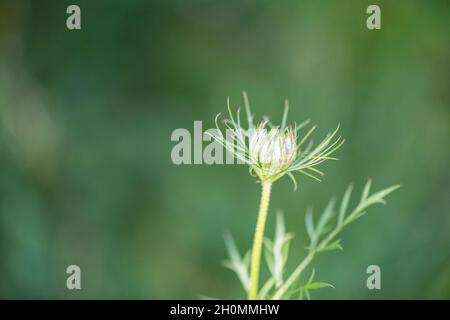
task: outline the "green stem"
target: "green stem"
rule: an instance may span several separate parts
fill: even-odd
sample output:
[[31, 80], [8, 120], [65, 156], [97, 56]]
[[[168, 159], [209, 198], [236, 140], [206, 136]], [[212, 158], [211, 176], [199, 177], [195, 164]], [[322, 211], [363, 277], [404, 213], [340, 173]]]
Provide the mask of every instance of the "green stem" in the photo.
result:
[[272, 300], [277, 300], [281, 299], [284, 294], [286, 293], [289, 288], [300, 275], [313, 259], [315, 254], [315, 251], [310, 251], [308, 254], [301, 263], [297, 267], [291, 275], [278, 290], [272, 298]]
[[262, 182], [262, 191], [260, 205], [256, 227], [255, 232], [254, 241], [252, 251], [251, 263], [250, 280], [250, 286], [248, 294], [248, 300], [255, 300], [257, 297], [259, 277], [261, 254], [263, 240], [264, 234], [265, 223], [267, 215], [269, 204], [271, 188], [272, 182]]

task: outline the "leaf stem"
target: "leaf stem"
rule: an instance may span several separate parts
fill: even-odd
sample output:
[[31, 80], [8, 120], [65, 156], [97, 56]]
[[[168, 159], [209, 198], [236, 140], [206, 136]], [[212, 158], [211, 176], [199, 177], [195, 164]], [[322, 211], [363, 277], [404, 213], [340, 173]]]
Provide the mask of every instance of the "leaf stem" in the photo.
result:
[[265, 182], [262, 182], [262, 190], [259, 210], [255, 232], [254, 241], [252, 251], [251, 263], [250, 282], [250, 287], [248, 293], [248, 300], [255, 300], [257, 297], [259, 277], [261, 254], [264, 232], [265, 224], [268, 211], [270, 196], [271, 188], [272, 184], [269, 180]]
[[282, 298], [282, 297], [287, 291], [290, 287], [301, 274], [303, 271], [309, 264], [313, 259], [315, 255], [315, 251], [311, 250], [301, 263], [297, 267], [291, 275], [280, 288], [275, 294], [272, 298], [272, 300], [278, 300]]

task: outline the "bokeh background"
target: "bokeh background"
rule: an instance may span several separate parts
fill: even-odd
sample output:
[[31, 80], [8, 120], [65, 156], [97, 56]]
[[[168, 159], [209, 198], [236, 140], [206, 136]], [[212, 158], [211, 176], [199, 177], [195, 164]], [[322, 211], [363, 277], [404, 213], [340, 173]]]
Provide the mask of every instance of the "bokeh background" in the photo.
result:
[[[297, 193], [287, 177], [275, 185], [267, 228], [269, 236], [273, 233], [275, 209], [284, 210], [288, 229], [297, 235], [291, 249], [290, 268], [305, 254], [304, 212], [309, 206], [320, 212], [332, 195], [341, 195], [351, 181], [358, 192], [370, 176], [375, 190], [399, 183], [404, 186], [388, 197], [388, 206], [377, 206], [343, 233], [343, 251], [320, 255], [315, 264], [317, 279], [335, 284], [335, 288], [313, 292], [313, 299], [450, 299], [450, 3], [446, 1], [196, 1], [23, 1], [1, 0], [0, 9], [0, 297], [8, 299], [89, 298], [194, 299], [204, 295], [219, 298], [241, 298], [245, 297], [234, 274], [220, 265], [227, 255], [222, 236], [226, 230], [233, 234], [241, 252], [251, 247], [260, 189], [243, 165], [174, 165], [171, 161], [171, 132], [178, 127], [193, 130], [193, 120], [202, 120], [204, 129], [211, 128], [215, 114], [226, 111], [227, 95], [235, 107], [242, 106], [241, 90], [247, 90], [254, 113], [280, 121], [284, 98], [291, 100], [290, 120], [298, 122], [308, 118], [318, 125], [317, 139], [340, 123], [346, 143], [338, 153], [340, 161], [324, 164], [325, 179], [320, 183], [301, 176]], [[66, 266], [77, 263], [82, 269], [82, 291], [69, 291], [66, 287]], [[382, 30], [370, 32], [366, 27], [366, 7], [373, 3], [381, 6]], [[382, 267], [382, 291], [366, 289], [366, 267], [374, 263]], [[67, 5], [79, 4], [82, 14], [82, 31], [69, 31], [66, 27]]]

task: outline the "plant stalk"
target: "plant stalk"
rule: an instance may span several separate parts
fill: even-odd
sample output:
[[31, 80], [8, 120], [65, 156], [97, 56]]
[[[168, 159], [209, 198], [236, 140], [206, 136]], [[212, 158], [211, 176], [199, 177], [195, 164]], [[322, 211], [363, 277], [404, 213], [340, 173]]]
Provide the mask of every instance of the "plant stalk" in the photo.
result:
[[270, 196], [271, 189], [272, 183], [267, 181], [262, 183], [262, 190], [259, 210], [255, 232], [254, 240], [252, 250], [251, 262], [250, 281], [250, 285], [248, 293], [248, 300], [255, 300], [257, 297], [260, 268], [261, 253], [264, 235], [265, 224], [268, 211]]
[[278, 290], [272, 298], [272, 300], [278, 300], [282, 298], [282, 297], [293, 283], [299, 277], [303, 271], [309, 264], [313, 259], [315, 254], [315, 251], [310, 251], [309, 253], [304, 259], [297, 267], [291, 275]]

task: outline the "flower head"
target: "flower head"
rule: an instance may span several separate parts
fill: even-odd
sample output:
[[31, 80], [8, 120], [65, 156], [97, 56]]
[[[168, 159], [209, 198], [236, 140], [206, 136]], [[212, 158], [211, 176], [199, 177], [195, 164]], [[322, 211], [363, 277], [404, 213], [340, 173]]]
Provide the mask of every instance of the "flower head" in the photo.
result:
[[219, 113], [216, 118], [217, 135], [210, 135], [229, 151], [236, 158], [241, 162], [249, 165], [250, 173], [263, 182], [274, 182], [286, 174], [293, 180], [296, 189], [296, 181], [292, 173], [298, 172], [320, 181], [320, 177], [324, 174], [315, 167], [326, 160], [338, 160], [331, 156], [345, 141], [339, 137], [335, 138], [339, 128], [339, 125], [334, 132], [330, 133], [316, 146], [310, 141], [303, 147], [316, 127], [314, 126], [299, 140], [298, 132], [308, 124], [309, 120], [298, 125], [286, 126], [288, 110], [288, 104], [286, 100], [285, 108], [281, 125], [275, 126], [267, 118], [256, 127], [253, 123], [253, 115], [251, 114], [247, 96], [244, 91], [244, 101], [248, 124], [248, 128], [244, 129], [241, 124], [240, 117], [240, 109], [238, 109], [235, 120], [230, 108], [229, 99], [227, 100], [228, 110], [230, 118], [222, 120], [227, 129], [226, 139], [220, 129], [218, 123]]
[[297, 152], [296, 131], [292, 128], [283, 128], [285, 129], [275, 128], [269, 129], [265, 128], [265, 123], [263, 122], [253, 131], [249, 137], [249, 153], [251, 162], [250, 165], [252, 170], [258, 177], [261, 181], [270, 180], [277, 180], [279, 175], [283, 175], [296, 158]]

